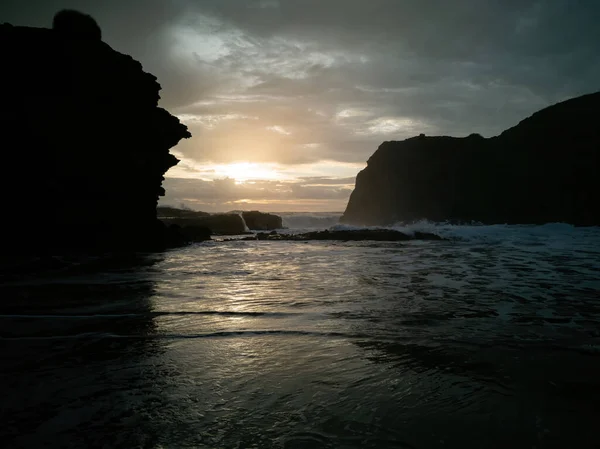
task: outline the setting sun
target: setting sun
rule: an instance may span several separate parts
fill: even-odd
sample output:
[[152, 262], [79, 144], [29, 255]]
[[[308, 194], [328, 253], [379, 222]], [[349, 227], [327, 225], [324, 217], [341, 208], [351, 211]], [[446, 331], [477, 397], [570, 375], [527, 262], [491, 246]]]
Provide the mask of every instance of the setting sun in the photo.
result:
[[233, 178], [238, 184], [253, 180], [279, 180], [284, 178], [285, 176], [280, 173], [270, 164], [247, 162], [239, 162], [235, 163], [214, 165], [214, 170], [216, 176], [223, 177]]

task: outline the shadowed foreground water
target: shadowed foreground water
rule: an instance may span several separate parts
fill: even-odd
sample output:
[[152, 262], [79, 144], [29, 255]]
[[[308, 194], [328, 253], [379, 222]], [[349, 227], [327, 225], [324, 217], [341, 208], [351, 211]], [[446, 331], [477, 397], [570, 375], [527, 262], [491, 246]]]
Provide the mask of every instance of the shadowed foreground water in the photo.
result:
[[600, 229], [550, 225], [541, 227], [440, 227], [435, 229], [453, 240], [438, 242], [375, 243], [369, 242], [211, 242], [155, 255], [75, 261], [57, 260], [56, 267], [32, 278], [5, 274], [0, 292], [0, 338], [1, 447], [291, 448], [599, 448], [600, 376]]

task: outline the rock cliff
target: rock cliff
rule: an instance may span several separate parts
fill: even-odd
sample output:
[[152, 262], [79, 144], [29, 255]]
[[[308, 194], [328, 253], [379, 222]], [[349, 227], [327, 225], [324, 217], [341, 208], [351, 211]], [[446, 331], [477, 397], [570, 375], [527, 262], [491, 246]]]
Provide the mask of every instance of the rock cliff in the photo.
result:
[[476, 134], [463, 138], [419, 136], [401, 141], [384, 142], [368, 161], [368, 166], [358, 174], [355, 188], [340, 222], [364, 225], [378, 225], [426, 219], [436, 221], [477, 221], [485, 223], [531, 223], [564, 222], [580, 225], [600, 225], [600, 153], [600, 127], [597, 122], [600, 111], [600, 92], [561, 102], [538, 112], [495, 137], [486, 139]]
[[242, 215], [247, 226], [251, 230], [272, 230], [279, 229], [283, 228], [282, 217], [278, 216], [278, 215], [256, 211], [243, 211]]
[[156, 218], [157, 199], [165, 193], [161, 185], [164, 173], [179, 161], [168, 150], [190, 134], [179, 120], [158, 106], [160, 86], [155, 76], [143, 71], [141, 63], [101, 42], [101, 30], [90, 16], [68, 11], [56, 15], [53, 30], [0, 24], [0, 54], [2, 59], [0, 117], [0, 141], [2, 145], [2, 186], [6, 244], [20, 249], [65, 248], [138, 249], [159, 247], [165, 244], [165, 229]]

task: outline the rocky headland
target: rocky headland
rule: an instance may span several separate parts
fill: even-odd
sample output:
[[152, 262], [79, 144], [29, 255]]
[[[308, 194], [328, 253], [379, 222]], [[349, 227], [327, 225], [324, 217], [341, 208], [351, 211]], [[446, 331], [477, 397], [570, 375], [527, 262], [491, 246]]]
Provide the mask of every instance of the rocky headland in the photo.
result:
[[[209, 213], [201, 211], [196, 211], [171, 207], [159, 206], [157, 210], [159, 220], [170, 229], [180, 234], [190, 241], [198, 241], [210, 239], [210, 235], [238, 235], [250, 233], [250, 231], [263, 231], [279, 229], [283, 228], [282, 218], [278, 215], [254, 211], [237, 211], [226, 213]], [[200, 232], [201, 228], [205, 231]]]
[[579, 225], [600, 225], [600, 147], [600, 127], [597, 122], [600, 111], [600, 91], [556, 104], [536, 113], [495, 137], [487, 138], [474, 134], [464, 138], [419, 136], [401, 141], [384, 142], [370, 158], [367, 167], [358, 174], [355, 187], [340, 222], [361, 225], [382, 225], [419, 220], [522, 224], [538, 224], [552, 222], [563, 222]]
[[157, 200], [164, 192], [161, 185], [164, 173], [179, 161], [168, 151], [182, 139], [190, 137], [188, 130], [177, 118], [158, 106], [160, 86], [155, 76], [144, 71], [141, 64], [129, 56], [118, 52], [102, 41], [100, 28], [91, 17], [72, 11], [58, 13], [51, 29], [0, 24], [0, 51], [2, 55], [0, 121], [4, 168], [2, 179], [5, 249], [36, 252], [60, 249], [155, 249], [169, 245], [170, 233], [156, 217]]

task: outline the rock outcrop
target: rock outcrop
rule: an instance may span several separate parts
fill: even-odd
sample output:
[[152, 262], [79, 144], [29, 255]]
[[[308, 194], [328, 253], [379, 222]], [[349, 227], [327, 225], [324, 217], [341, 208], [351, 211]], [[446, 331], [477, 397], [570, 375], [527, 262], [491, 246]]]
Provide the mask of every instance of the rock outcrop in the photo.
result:
[[411, 234], [389, 229], [358, 229], [356, 230], [327, 230], [296, 234], [277, 233], [275, 230], [269, 233], [259, 233], [253, 236], [247, 237], [240, 239], [228, 239], [225, 241], [237, 241], [242, 240], [246, 241], [257, 240], [282, 241], [310, 241], [314, 240], [335, 241], [390, 241], [428, 240], [439, 241], [445, 239], [435, 234], [427, 232], [415, 232]]
[[199, 215], [195, 217], [160, 217], [160, 220], [167, 226], [175, 225], [181, 228], [185, 234], [187, 228], [192, 227], [201, 227], [208, 228], [211, 234], [218, 235], [237, 235], [249, 233], [244, 225], [244, 221], [239, 214], [208, 214], [204, 215]]
[[162, 206], [158, 206], [158, 218], [166, 225], [177, 225], [184, 233], [189, 226], [209, 228], [212, 234], [221, 235], [237, 235], [249, 233], [249, 230], [257, 230], [261, 231], [279, 229], [283, 228], [282, 218], [276, 215], [256, 211], [246, 212], [212, 213]]
[[212, 214], [206, 212], [187, 209], [182, 209], [173, 207], [165, 206], [157, 206], [157, 215], [159, 219], [163, 220], [186, 219], [199, 219], [204, 218]]
[[31, 250], [76, 248], [123, 249], [159, 248], [167, 243], [169, 233], [156, 217], [157, 199], [165, 193], [161, 185], [164, 173], [179, 161], [168, 151], [183, 138], [191, 137], [187, 128], [165, 110], [158, 107], [160, 85], [154, 76], [143, 71], [142, 65], [127, 55], [117, 52], [101, 40], [101, 31], [92, 18], [83, 14], [67, 11], [56, 15], [53, 30], [0, 24], [0, 54], [2, 59], [0, 117], [0, 141], [2, 145], [2, 183], [5, 244], [20, 250]]
[[257, 230], [262, 231], [279, 229], [283, 228], [282, 218], [278, 215], [256, 211], [245, 211], [241, 213], [246, 224], [250, 230]]
[[358, 174], [355, 188], [340, 222], [363, 225], [381, 225], [425, 219], [436, 221], [452, 220], [461, 222], [472, 221], [487, 223], [530, 223], [563, 222], [579, 225], [600, 225], [600, 127], [597, 122], [600, 111], [600, 92], [561, 102], [540, 111], [496, 137], [486, 139], [476, 134], [464, 138], [419, 136], [402, 141], [384, 142], [368, 161], [368, 166]]

